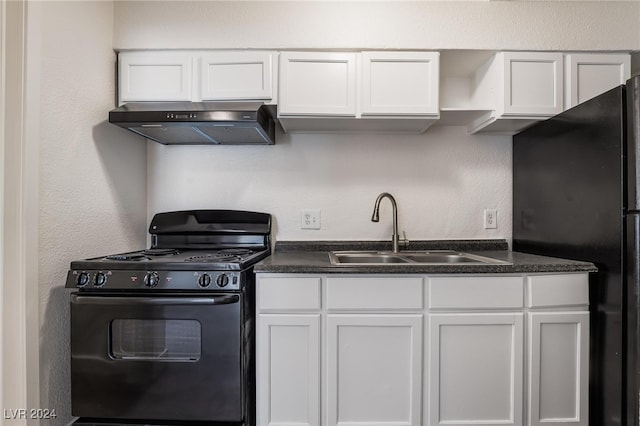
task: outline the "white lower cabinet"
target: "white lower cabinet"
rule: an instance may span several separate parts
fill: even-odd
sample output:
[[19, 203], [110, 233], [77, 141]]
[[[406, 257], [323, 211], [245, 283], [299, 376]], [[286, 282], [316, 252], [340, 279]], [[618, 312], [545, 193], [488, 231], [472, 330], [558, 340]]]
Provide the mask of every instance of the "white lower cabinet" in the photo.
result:
[[529, 314], [529, 347], [531, 348], [529, 360], [529, 417], [531, 426], [554, 425], [588, 425], [588, 381], [589, 365], [588, 361], [589, 351], [589, 312], [538, 312]]
[[258, 425], [270, 426], [285, 425], [311, 426], [320, 424], [320, 315], [261, 315], [257, 331], [257, 384], [257, 399]]
[[420, 424], [422, 376], [422, 315], [391, 315], [387, 314], [373, 315], [340, 315], [328, 314], [327, 319], [327, 371], [326, 378], [327, 424], [332, 426], [343, 425], [355, 425], [370, 426], [387, 425], [408, 426]]
[[429, 317], [429, 377], [430, 381], [429, 396], [429, 425], [522, 425], [523, 385], [523, 313], [479, 313], [477, 314], [435, 314]]
[[261, 426], [326, 426], [557, 425], [588, 426], [589, 317], [588, 308], [588, 275], [584, 273], [511, 275], [433, 275], [326, 275], [257, 273], [257, 424]]

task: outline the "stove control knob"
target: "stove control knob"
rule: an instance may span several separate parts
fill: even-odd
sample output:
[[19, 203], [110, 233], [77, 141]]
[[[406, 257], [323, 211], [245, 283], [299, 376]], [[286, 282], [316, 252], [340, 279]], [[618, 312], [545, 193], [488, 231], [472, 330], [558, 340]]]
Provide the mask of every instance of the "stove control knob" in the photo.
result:
[[229, 281], [229, 277], [225, 274], [219, 274], [216, 280], [217, 287], [225, 287], [228, 285]]
[[156, 287], [159, 281], [159, 277], [157, 272], [149, 272], [145, 275], [144, 280], [144, 282], [145, 286], [150, 287]]
[[76, 283], [77, 287], [82, 287], [86, 286], [89, 282], [89, 276], [86, 272], [82, 272], [77, 276]]
[[97, 287], [103, 287], [106, 282], [107, 278], [105, 274], [101, 272], [98, 272], [95, 277], [94, 281], [94, 285]]
[[198, 285], [201, 287], [208, 287], [211, 283], [211, 277], [209, 274], [205, 273], [203, 273], [198, 279]]

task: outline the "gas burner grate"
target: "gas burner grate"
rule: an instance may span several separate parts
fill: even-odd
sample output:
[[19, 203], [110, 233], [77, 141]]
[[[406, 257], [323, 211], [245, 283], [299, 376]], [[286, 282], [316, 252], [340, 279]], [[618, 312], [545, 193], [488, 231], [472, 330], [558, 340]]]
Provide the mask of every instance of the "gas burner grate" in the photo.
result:
[[188, 262], [205, 262], [234, 261], [241, 260], [241, 257], [233, 254], [216, 253], [214, 254], [197, 255], [188, 257], [183, 261]]
[[153, 256], [166, 256], [179, 254], [179, 251], [176, 249], [153, 248], [152, 248], [148, 249], [146, 249], [142, 251], [143, 256], [144, 255]]
[[229, 248], [227, 249], [223, 249], [217, 252], [220, 253], [225, 253], [223, 254], [242, 256], [250, 255], [254, 252], [252, 250], [243, 248]]
[[187, 262], [217, 262], [226, 261], [224, 262], [241, 261], [245, 257], [252, 254], [253, 252], [252, 250], [239, 248], [237, 249], [223, 249], [215, 252], [187, 257], [184, 261]]
[[150, 259], [141, 252], [134, 252], [136, 253], [120, 254], [119, 254], [107, 256], [104, 258], [110, 260], [125, 261], [137, 261], [148, 260]]

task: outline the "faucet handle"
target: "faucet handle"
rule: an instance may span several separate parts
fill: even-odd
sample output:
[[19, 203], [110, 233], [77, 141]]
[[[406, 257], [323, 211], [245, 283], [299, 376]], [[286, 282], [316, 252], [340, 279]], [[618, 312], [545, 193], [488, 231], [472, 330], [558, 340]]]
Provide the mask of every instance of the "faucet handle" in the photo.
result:
[[400, 239], [400, 243], [404, 248], [408, 248], [410, 242], [406, 235], [406, 231], [403, 230], [402, 232], [403, 238]]

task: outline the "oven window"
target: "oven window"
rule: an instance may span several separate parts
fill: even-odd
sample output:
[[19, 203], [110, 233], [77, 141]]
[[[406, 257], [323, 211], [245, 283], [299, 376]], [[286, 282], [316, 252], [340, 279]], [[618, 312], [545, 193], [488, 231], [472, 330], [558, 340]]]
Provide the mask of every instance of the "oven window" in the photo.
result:
[[201, 355], [201, 324], [195, 320], [125, 319], [116, 319], [111, 322], [111, 356], [116, 359], [139, 360], [193, 361], [199, 360]]

